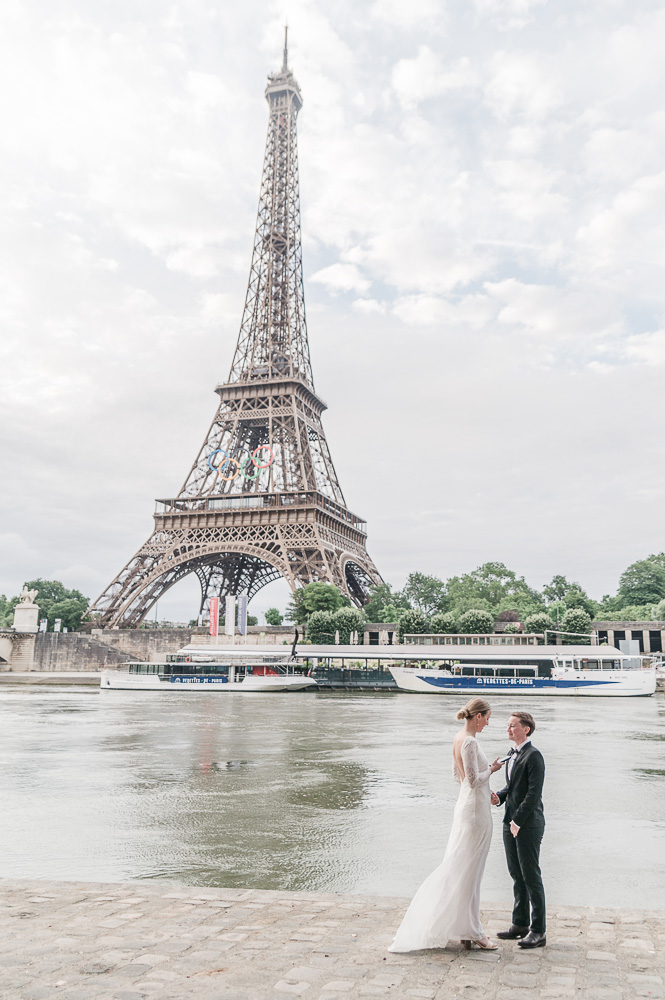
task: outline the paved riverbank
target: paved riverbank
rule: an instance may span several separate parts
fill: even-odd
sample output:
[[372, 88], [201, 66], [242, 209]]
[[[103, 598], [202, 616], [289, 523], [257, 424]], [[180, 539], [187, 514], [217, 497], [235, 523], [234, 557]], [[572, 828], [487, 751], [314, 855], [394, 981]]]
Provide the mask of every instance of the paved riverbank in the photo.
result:
[[[197, 888], [150, 882], [119, 884], [0, 879], [0, 995], [7, 1000], [143, 1000], [286, 1000], [289, 996], [317, 1000], [370, 997], [419, 998], [423, 1000], [538, 1000], [574, 997], [609, 1000], [665, 996], [665, 912], [559, 907], [549, 911], [548, 948], [525, 953], [509, 941], [497, 953], [463, 952], [459, 947], [410, 955], [391, 955], [385, 950], [405, 908], [403, 899], [319, 893]], [[484, 911], [485, 926], [490, 933], [508, 924], [509, 908], [493, 906]]]

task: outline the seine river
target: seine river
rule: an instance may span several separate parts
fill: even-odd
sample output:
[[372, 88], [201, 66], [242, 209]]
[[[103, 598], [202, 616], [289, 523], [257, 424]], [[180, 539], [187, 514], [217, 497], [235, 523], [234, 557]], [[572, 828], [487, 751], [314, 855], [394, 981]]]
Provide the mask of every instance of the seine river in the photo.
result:
[[[40, 688], [0, 686], [0, 875], [85, 880], [169, 879], [195, 885], [341, 891], [409, 896], [441, 859], [458, 790], [451, 777], [450, 749], [461, 699], [398, 694], [140, 694], [84, 688]], [[547, 829], [541, 858], [550, 902], [659, 908], [665, 898], [665, 706], [662, 694], [648, 699], [558, 698], [496, 699], [493, 717], [481, 740], [490, 759], [509, 747], [504, 728], [511, 707], [528, 707], [539, 723], [533, 742], [544, 752], [547, 764], [545, 799]], [[495, 809], [495, 831], [484, 882], [484, 900], [509, 900], [510, 886], [503, 859], [500, 811]]]

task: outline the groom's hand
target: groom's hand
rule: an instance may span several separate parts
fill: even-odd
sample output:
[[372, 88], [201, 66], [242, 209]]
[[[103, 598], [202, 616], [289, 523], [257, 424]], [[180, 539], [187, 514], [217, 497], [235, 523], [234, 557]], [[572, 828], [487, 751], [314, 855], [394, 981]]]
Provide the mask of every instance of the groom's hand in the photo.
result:
[[520, 827], [513, 821], [511, 821], [510, 826], [510, 830], [513, 836], [513, 837], [517, 837], [518, 833], [519, 833]]
[[500, 800], [498, 795], [495, 791], [491, 791], [491, 804], [495, 806], [497, 806], [500, 804]]

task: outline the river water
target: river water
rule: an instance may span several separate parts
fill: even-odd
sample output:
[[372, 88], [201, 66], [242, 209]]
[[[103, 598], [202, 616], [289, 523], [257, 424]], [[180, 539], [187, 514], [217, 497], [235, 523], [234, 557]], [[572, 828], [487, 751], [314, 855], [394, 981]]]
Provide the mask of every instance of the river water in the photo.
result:
[[[167, 694], [1, 685], [0, 692], [0, 875], [85, 880], [169, 879], [195, 885], [354, 892], [409, 896], [442, 858], [458, 787], [451, 779], [450, 746], [458, 725], [453, 716], [465, 699], [384, 693]], [[490, 725], [480, 738], [489, 759], [509, 748], [505, 728], [510, 708], [527, 707], [538, 721], [534, 740], [548, 762], [544, 801], [547, 827], [541, 858], [549, 898], [554, 903], [658, 908], [665, 899], [665, 706], [662, 694], [649, 699], [529, 698], [527, 706], [497, 697]], [[503, 857], [500, 810], [494, 810], [495, 831], [483, 886], [484, 900], [505, 901], [512, 895]], [[492, 787], [501, 788], [500, 774], [493, 776]]]

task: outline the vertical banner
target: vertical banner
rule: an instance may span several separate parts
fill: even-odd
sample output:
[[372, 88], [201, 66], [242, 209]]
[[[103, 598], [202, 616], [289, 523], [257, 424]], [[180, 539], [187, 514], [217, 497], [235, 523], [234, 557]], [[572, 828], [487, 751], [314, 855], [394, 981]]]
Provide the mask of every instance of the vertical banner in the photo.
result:
[[47, 628], [48, 620], [46, 619], [41, 619], [39, 623], [39, 631], [42, 632], [46, 632]]
[[218, 632], [219, 604], [219, 598], [214, 597], [209, 600], [209, 634], [212, 636], [217, 636]]
[[61, 630], [62, 620], [60, 619], [56, 619], [55, 618], [53, 631], [59, 633]]
[[231, 595], [226, 597], [225, 612], [225, 634], [232, 636], [235, 634], [235, 596]]
[[247, 634], [247, 609], [248, 599], [247, 594], [240, 594], [237, 599], [238, 603], [238, 633], [244, 636]]

